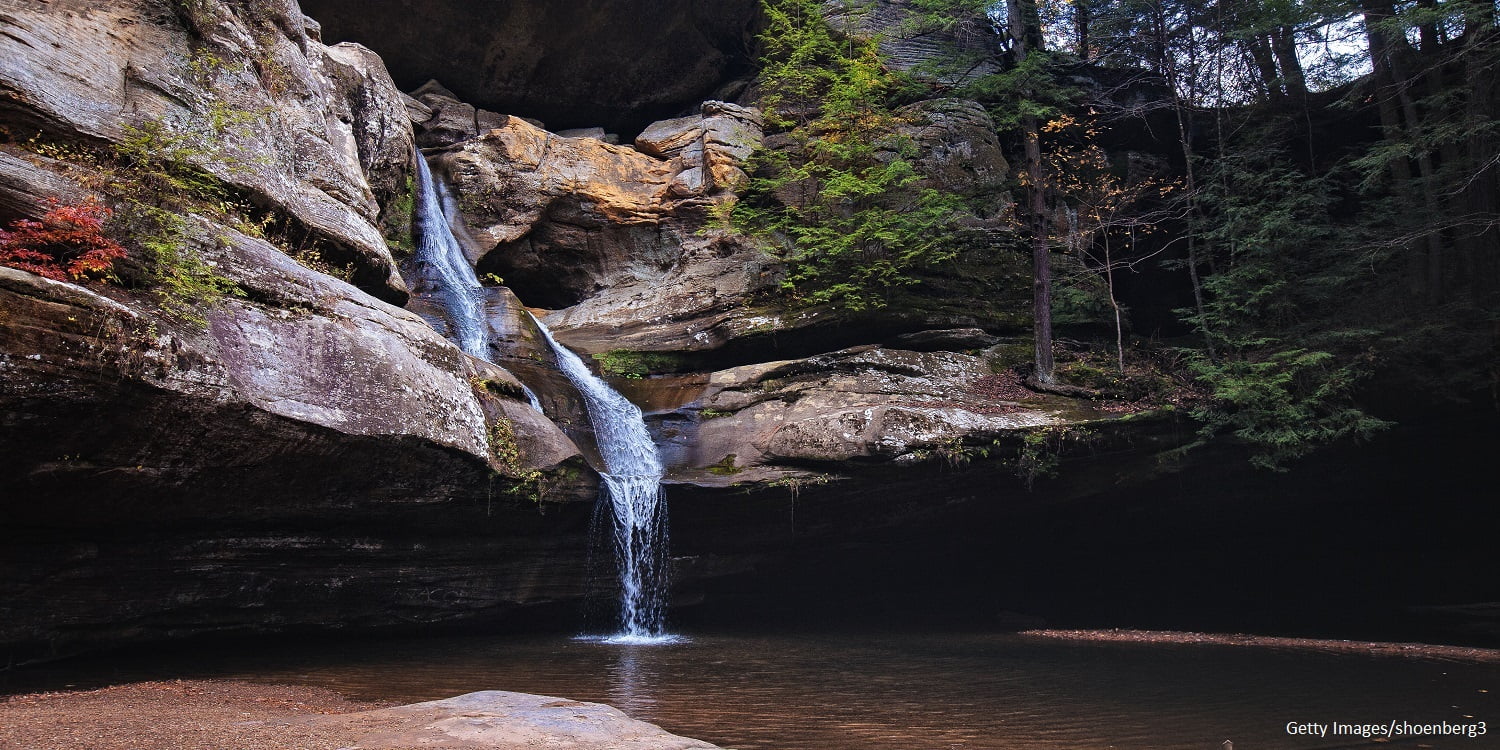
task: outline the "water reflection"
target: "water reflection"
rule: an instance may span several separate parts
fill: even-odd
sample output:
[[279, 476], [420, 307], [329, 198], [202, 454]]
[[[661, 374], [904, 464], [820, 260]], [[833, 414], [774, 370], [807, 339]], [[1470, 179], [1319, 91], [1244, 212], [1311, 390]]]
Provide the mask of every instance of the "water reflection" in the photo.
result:
[[640, 655], [641, 646], [617, 646], [612, 649], [615, 653], [614, 661], [609, 671], [609, 703], [631, 715], [649, 714], [657, 702], [651, 698], [653, 683], [656, 677], [653, 671], [642, 667]]

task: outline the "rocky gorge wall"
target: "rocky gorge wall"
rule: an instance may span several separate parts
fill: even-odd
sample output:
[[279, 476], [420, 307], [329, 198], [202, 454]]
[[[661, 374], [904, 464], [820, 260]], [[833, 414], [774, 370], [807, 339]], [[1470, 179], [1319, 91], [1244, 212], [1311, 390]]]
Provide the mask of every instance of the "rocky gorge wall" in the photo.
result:
[[[123, 640], [306, 629], [419, 627], [439, 623], [503, 626], [542, 612], [571, 612], [598, 582], [586, 555], [597, 482], [594, 437], [578, 395], [556, 370], [528, 315], [534, 314], [642, 407], [667, 461], [679, 605], [693, 602], [725, 576], [748, 575], [791, 553], [904, 534], [934, 544], [962, 520], [1074, 503], [1154, 480], [1172, 468], [1153, 459], [1193, 438], [1177, 414], [1033, 393], [1021, 387], [1011, 366], [1027, 358], [1025, 292], [854, 315], [825, 307], [790, 308], [771, 294], [783, 271], [775, 258], [714, 220], [746, 184], [752, 152], [777, 146], [752, 99], [736, 99], [734, 45], [756, 21], [736, 2], [709, 12], [653, 5], [685, 40], [592, 88], [571, 85], [617, 48], [578, 41], [616, 28], [600, 4], [572, 28], [523, 3], [481, 24], [456, 6], [414, 24], [404, 3], [384, 4], [365, 19], [392, 36], [403, 94], [377, 54], [356, 44], [324, 45], [320, 26], [293, 3], [39, 2], [9, 2], [0, 23], [0, 221], [42, 217], [50, 204], [98, 198], [126, 216], [141, 199], [141, 167], [120, 155], [142, 141], [222, 188], [222, 200], [172, 204], [185, 219], [173, 243], [209, 268], [224, 291], [213, 301], [164, 297], [149, 246], [127, 231], [131, 269], [118, 283], [68, 283], [0, 267], [0, 642], [25, 655]], [[492, 347], [486, 362], [451, 344], [434, 279], [409, 249], [411, 154], [420, 152], [457, 196], [464, 247], [482, 279]], [[908, 110], [921, 179], [956, 190], [990, 189], [1012, 177], [991, 117], [975, 102], [938, 98]], [[413, 49], [437, 35], [493, 63], [457, 73]], [[550, 68], [519, 49], [581, 50], [569, 65]], [[306, 8], [355, 24], [351, 5], [309, 0]], [[706, 44], [702, 69], [672, 62]], [[1026, 489], [1062, 461], [1065, 480]], [[526, 405], [521, 383], [538, 393], [541, 413]], [[641, 45], [633, 26], [612, 41]], [[550, 123], [595, 126], [551, 132]]]
[[[216, 276], [222, 298], [189, 301], [190, 315], [139, 268], [117, 284], [73, 284], [0, 268], [0, 385], [5, 569], [0, 642], [49, 648], [134, 638], [323, 627], [395, 627], [447, 621], [494, 621], [584, 598], [589, 586], [586, 534], [597, 485], [592, 432], [577, 395], [549, 362], [525, 306], [642, 402], [669, 463], [680, 588], [752, 567], [788, 544], [780, 523], [786, 496], [842, 508], [846, 498], [864, 496], [858, 523], [809, 525], [799, 537], [832, 539], [868, 525], [897, 526], [957, 501], [860, 489], [974, 466], [978, 476], [1011, 475], [998, 459], [1018, 453], [1028, 432], [1117, 418], [1059, 398], [998, 391], [992, 363], [1015, 344], [986, 312], [903, 311], [861, 319], [826, 309], [789, 310], [765, 294], [781, 273], [775, 259], [712, 220], [746, 183], [747, 160], [765, 139], [754, 102], [701, 101], [622, 144], [603, 129], [551, 133], [524, 111], [507, 114], [476, 107], [433, 80], [403, 95], [369, 49], [321, 43], [319, 25], [294, 5], [135, 3], [20, 3], [1, 20], [0, 113], [8, 137], [0, 150], [0, 218], [40, 217], [51, 203], [98, 199], [124, 213], [140, 210], [148, 168], [204, 176], [226, 199], [169, 204], [186, 219], [172, 241]], [[490, 362], [465, 356], [450, 342], [432, 278], [403, 245], [412, 149], [418, 145], [457, 197], [469, 259], [486, 278]], [[925, 179], [960, 188], [1005, 180], [1009, 169], [986, 113], [973, 103], [941, 100], [918, 106], [913, 128]], [[132, 267], [159, 263], [142, 237], [127, 234]], [[544, 414], [524, 404], [522, 381], [539, 394]]]

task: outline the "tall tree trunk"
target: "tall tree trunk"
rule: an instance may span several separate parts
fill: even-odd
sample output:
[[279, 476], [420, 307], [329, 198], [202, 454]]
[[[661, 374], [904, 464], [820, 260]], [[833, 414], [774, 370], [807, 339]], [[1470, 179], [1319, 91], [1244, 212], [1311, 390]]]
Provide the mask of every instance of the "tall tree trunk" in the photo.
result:
[[1307, 95], [1307, 91], [1305, 74], [1297, 54], [1294, 30], [1288, 26], [1278, 26], [1273, 29], [1271, 35], [1271, 46], [1281, 73], [1281, 79], [1288, 97], [1298, 102], [1305, 102]]
[[[1036, 380], [1046, 386], [1055, 383], [1054, 364], [1052, 350], [1050, 245], [1048, 239], [1043, 165], [1040, 148], [1040, 121], [1036, 115], [1025, 115], [1022, 120], [1028, 183], [1027, 189], [1032, 239], [1033, 271], [1033, 303]], [[1036, 0], [1007, 0], [1010, 17], [1010, 33], [1017, 62], [1023, 62], [1031, 55], [1041, 52], [1043, 41]], [[1027, 99], [1035, 96], [1035, 92], [1025, 92]]]
[[1281, 81], [1277, 72], [1269, 38], [1262, 35], [1255, 35], [1245, 41], [1261, 80], [1271, 100], [1280, 99], [1284, 94]]
[[1039, 121], [1035, 116], [1026, 116], [1023, 120], [1028, 176], [1029, 211], [1031, 220], [1033, 273], [1033, 301], [1036, 380], [1049, 386], [1055, 382], [1055, 369], [1052, 348], [1050, 244], [1048, 240], [1046, 206], [1043, 179], [1043, 171], [1039, 139]]
[[1090, 0], [1074, 0], [1074, 17], [1075, 53], [1081, 59], [1086, 61], [1090, 59], [1090, 35], [1091, 13]]
[[1106, 228], [1103, 235], [1104, 251], [1104, 263], [1108, 296], [1113, 312], [1116, 336], [1118, 372], [1123, 376], [1125, 372], [1125, 367], [1123, 351], [1123, 326], [1122, 311], [1115, 292], [1111, 247], [1108, 228]]
[[[1408, 128], [1417, 124], [1415, 109], [1408, 90], [1411, 82], [1405, 79], [1403, 60], [1410, 52], [1405, 38], [1390, 32], [1387, 27], [1395, 16], [1393, 0], [1361, 0], [1365, 23], [1377, 103], [1384, 139], [1391, 143], [1398, 143], [1408, 137]], [[1429, 232], [1424, 247], [1413, 241], [1405, 249], [1408, 287], [1413, 294], [1433, 300], [1441, 293], [1434, 285], [1432, 262], [1436, 262], [1440, 273], [1441, 239]], [[1430, 158], [1424, 171], [1424, 179], [1419, 180], [1408, 157], [1399, 156], [1390, 160], [1389, 166], [1396, 194], [1413, 206], [1420, 200], [1429, 218], [1435, 218], [1436, 202], [1430, 187], [1420, 188], [1418, 182], [1426, 184], [1425, 173], [1431, 169]]]

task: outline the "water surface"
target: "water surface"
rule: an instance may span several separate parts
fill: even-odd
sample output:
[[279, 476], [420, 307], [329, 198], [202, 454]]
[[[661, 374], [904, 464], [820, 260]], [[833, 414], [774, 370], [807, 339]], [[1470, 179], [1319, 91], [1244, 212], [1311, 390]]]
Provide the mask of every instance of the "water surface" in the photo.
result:
[[1078, 750], [1088, 748], [1143, 748], [1215, 750], [1227, 739], [1239, 750], [1370, 747], [1497, 748], [1500, 736], [1375, 743], [1356, 737], [1320, 739], [1287, 735], [1287, 722], [1467, 722], [1500, 720], [1500, 666], [1216, 646], [1053, 642], [1006, 634], [932, 633], [689, 634], [689, 640], [665, 646], [625, 646], [558, 636], [361, 641], [313, 646], [218, 651], [120, 662], [94, 678], [213, 677], [320, 685], [360, 698], [415, 702], [486, 689], [514, 690], [608, 703], [669, 730], [732, 748], [799, 750]]

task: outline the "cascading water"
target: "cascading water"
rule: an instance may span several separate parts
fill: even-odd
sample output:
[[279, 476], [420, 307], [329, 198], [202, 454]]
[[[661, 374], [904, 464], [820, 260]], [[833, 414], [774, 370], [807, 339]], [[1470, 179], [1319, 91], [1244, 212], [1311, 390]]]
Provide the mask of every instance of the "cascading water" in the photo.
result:
[[435, 180], [425, 159], [418, 152], [416, 160], [417, 185], [414, 222], [418, 259], [433, 270], [432, 279], [438, 286], [437, 292], [443, 303], [453, 337], [466, 354], [488, 361], [490, 356], [488, 332], [484, 318], [484, 299], [482, 286], [451, 228], [443, 194], [445, 190]]
[[539, 398], [534, 391], [524, 384], [522, 384], [522, 390], [527, 399], [530, 406], [535, 410], [539, 412], [543, 411]]
[[576, 354], [557, 343], [547, 328], [538, 320], [535, 324], [556, 356], [558, 366], [584, 397], [606, 471], [601, 472], [613, 516], [613, 536], [619, 568], [621, 633], [605, 640], [616, 643], [650, 643], [674, 640], [664, 633], [664, 603], [666, 590], [667, 536], [666, 511], [660, 485], [664, 470], [656, 447], [646, 427], [642, 411], [592, 373]]
[[[455, 203], [445, 187], [434, 178], [425, 159], [417, 153], [417, 193], [415, 203], [415, 222], [418, 259], [433, 270], [433, 277], [446, 312], [452, 334], [463, 351], [471, 356], [489, 361], [489, 334], [484, 315], [484, 292], [476, 274], [453, 231], [456, 215]], [[541, 413], [542, 409], [538, 396], [523, 383], [522, 389], [532, 408]]]
[[[610, 500], [614, 524], [613, 534], [620, 570], [622, 632], [606, 640], [619, 643], [661, 643], [676, 640], [663, 632], [667, 542], [665, 510], [659, 483], [665, 471], [645, 424], [641, 410], [592, 374], [576, 354], [557, 343], [546, 326], [531, 318], [553, 352], [560, 369], [583, 395], [606, 471], [600, 473]], [[424, 158], [418, 152], [415, 224], [418, 259], [432, 269], [432, 279], [446, 311], [451, 333], [464, 353], [489, 361], [489, 336], [484, 314], [484, 290], [453, 231], [457, 221], [455, 204], [444, 186], [435, 180]], [[541, 412], [541, 404], [530, 388], [522, 387], [532, 407]]]

